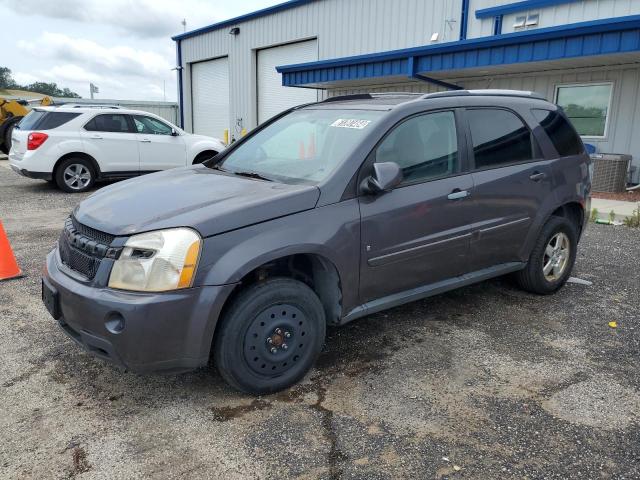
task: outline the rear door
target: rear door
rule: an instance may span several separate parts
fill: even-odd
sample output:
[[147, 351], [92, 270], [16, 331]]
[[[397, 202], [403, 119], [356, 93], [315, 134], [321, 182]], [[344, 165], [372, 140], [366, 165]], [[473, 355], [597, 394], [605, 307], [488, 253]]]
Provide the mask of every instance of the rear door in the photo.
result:
[[553, 195], [550, 161], [545, 159], [530, 129], [516, 113], [508, 109], [483, 107], [465, 109], [472, 149], [474, 224], [474, 232], [471, 244], [470, 262], [474, 271], [505, 263], [522, 261], [522, 249], [527, 235], [543, 203]]
[[413, 116], [396, 126], [381, 142], [374, 153], [376, 162], [395, 162], [403, 169], [404, 182], [392, 191], [381, 195], [360, 197], [362, 245], [360, 295], [362, 303], [460, 275], [466, 272], [472, 220], [471, 196], [473, 188], [471, 175], [465, 172], [463, 164], [464, 142], [457, 132], [461, 131], [454, 110], [446, 110]]
[[186, 165], [186, 150], [184, 138], [180, 135], [172, 135], [172, 127], [169, 125], [153, 117], [144, 115], [132, 115], [136, 137], [139, 143], [140, 166], [140, 170], [144, 172], [158, 171]]
[[115, 174], [120, 173], [131, 174], [140, 171], [138, 145], [138, 140], [132, 129], [131, 121], [126, 114], [114, 113], [100, 113], [86, 123], [80, 134], [86, 152], [98, 162], [101, 172]]

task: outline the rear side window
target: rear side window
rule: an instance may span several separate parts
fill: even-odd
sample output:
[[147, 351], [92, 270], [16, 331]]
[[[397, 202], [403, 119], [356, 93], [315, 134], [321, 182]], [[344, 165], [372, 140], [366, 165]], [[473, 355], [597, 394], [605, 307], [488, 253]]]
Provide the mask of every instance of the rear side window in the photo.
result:
[[496, 109], [472, 109], [466, 111], [472, 138], [475, 163], [475, 169], [492, 168], [510, 164], [519, 163], [534, 160], [531, 133], [524, 123], [513, 113], [509, 111]]
[[566, 156], [575, 155], [583, 153], [583, 146], [581, 141], [574, 129], [569, 123], [559, 112], [540, 109], [532, 109], [533, 114], [547, 134], [558, 152], [560, 156]]
[[130, 130], [126, 115], [118, 114], [102, 114], [95, 117], [84, 126], [85, 130], [89, 131], [112, 132], [125, 133], [130, 132]]
[[68, 122], [80, 115], [80, 113], [54, 112], [48, 112], [38, 123], [36, 128], [39, 130], [48, 130], [56, 128], [63, 125]]
[[396, 162], [403, 170], [404, 183], [410, 183], [430, 180], [452, 174], [458, 171], [458, 153], [455, 117], [453, 112], [447, 111], [416, 116], [405, 121], [398, 126], [385, 138], [376, 151], [376, 162]]
[[41, 110], [32, 110], [20, 121], [18, 125], [21, 130], [34, 130], [36, 125], [46, 114], [46, 112]]

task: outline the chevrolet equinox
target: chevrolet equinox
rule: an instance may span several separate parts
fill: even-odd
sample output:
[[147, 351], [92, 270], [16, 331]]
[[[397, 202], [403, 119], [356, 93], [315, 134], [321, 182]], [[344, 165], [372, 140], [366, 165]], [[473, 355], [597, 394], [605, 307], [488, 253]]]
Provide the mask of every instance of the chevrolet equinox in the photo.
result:
[[254, 395], [274, 392], [295, 384], [308, 372], [322, 349], [327, 325], [341, 325], [369, 314], [497, 276], [511, 274], [523, 289], [538, 294], [552, 294], [564, 285], [572, 269], [580, 236], [588, 220], [591, 165], [580, 138], [560, 109], [532, 92], [481, 90], [414, 94], [366, 94], [338, 97], [290, 109], [256, 128], [252, 133], [204, 164], [170, 170], [104, 187], [79, 204], [66, 221], [56, 248], [47, 256], [41, 295], [48, 310], [70, 337], [93, 354], [131, 371], [184, 371], [206, 365], [211, 356], [224, 379], [234, 387]]

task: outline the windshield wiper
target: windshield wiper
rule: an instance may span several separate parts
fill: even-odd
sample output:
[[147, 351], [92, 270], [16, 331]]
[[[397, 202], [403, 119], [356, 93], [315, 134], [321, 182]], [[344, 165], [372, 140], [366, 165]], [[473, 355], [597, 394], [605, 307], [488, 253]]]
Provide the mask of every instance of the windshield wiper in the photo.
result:
[[259, 179], [272, 182], [273, 180], [269, 178], [263, 176], [255, 172], [247, 171], [228, 171], [231, 173], [235, 175], [251, 178]]

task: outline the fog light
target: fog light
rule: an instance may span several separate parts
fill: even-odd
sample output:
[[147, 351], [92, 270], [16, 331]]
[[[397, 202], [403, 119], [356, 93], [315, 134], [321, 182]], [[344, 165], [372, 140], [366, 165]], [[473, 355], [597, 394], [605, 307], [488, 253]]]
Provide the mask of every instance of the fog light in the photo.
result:
[[125, 320], [123, 316], [118, 313], [114, 312], [110, 314], [105, 322], [105, 326], [108, 331], [113, 334], [119, 334], [124, 330], [125, 326]]

